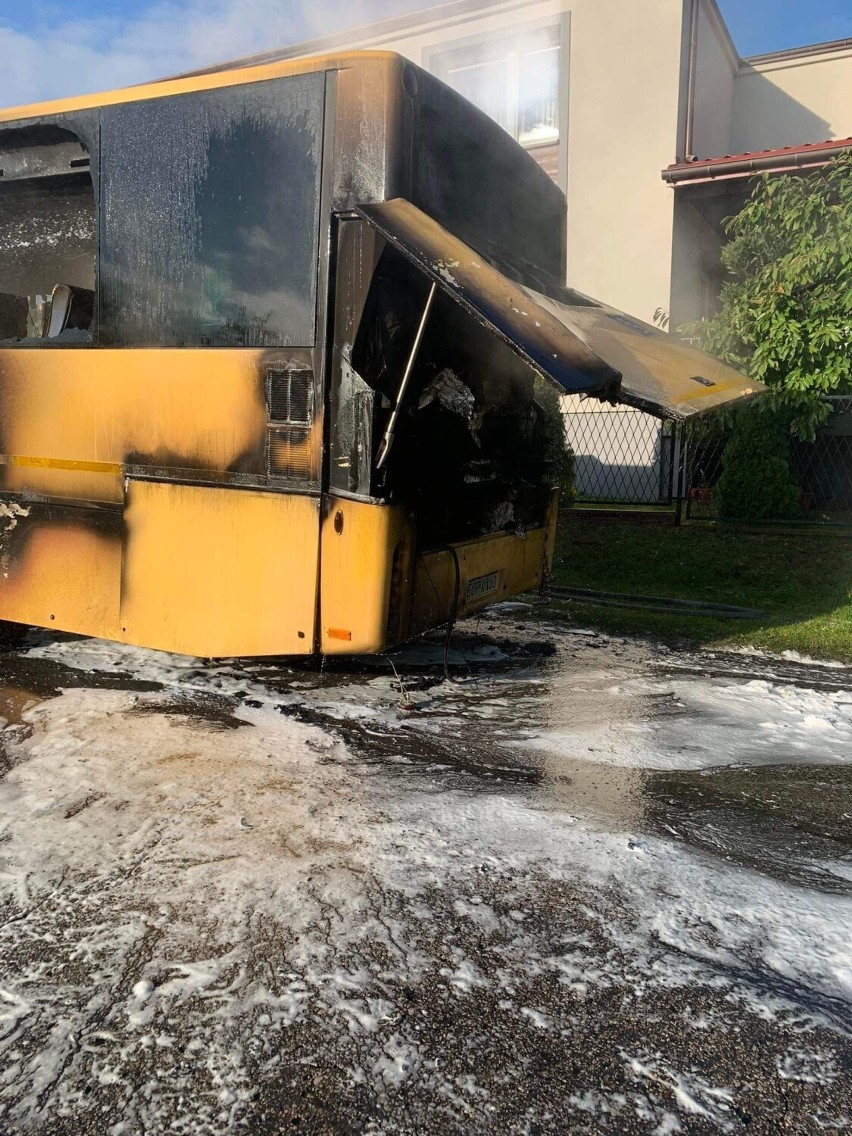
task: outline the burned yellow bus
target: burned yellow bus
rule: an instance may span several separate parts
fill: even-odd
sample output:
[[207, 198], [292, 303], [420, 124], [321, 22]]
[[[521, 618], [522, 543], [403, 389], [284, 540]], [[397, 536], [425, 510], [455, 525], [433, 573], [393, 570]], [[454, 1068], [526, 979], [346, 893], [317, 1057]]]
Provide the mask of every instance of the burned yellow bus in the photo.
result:
[[199, 656], [373, 652], [535, 585], [549, 566], [557, 514], [540, 383], [681, 418], [753, 392], [742, 376], [656, 330], [566, 290], [565, 199], [529, 155], [495, 124], [436, 79], [391, 53], [353, 53], [206, 73], [96, 96], [0, 112], [0, 618], [6, 627], [35, 625]]

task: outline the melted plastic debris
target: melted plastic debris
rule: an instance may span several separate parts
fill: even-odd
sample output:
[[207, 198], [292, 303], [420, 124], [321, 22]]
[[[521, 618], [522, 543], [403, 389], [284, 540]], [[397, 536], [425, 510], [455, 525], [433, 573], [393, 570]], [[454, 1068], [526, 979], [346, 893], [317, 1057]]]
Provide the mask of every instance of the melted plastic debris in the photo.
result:
[[423, 409], [431, 403], [437, 401], [448, 410], [467, 420], [473, 417], [476, 404], [475, 396], [466, 384], [448, 368], [440, 372], [424, 390], [419, 402], [419, 409]]
[[30, 513], [30, 509], [13, 501], [5, 502], [0, 499], [0, 536], [7, 534], [14, 530], [20, 519], [28, 517]]

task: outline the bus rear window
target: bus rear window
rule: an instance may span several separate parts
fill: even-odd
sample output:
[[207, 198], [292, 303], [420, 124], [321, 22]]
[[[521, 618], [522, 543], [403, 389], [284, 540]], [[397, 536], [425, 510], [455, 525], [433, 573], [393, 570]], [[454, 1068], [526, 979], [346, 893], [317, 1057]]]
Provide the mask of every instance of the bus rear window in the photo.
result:
[[314, 74], [109, 107], [103, 110], [101, 176], [102, 198], [100, 344], [120, 346], [312, 346], [314, 337], [324, 76]]
[[95, 291], [96, 225], [95, 197], [85, 150], [70, 132], [50, 127], [35, 127], [28, 130], [11, 130], [0, 136], [0, 250], [0, 340], [4, 345], [41, 346], [91, 342]]

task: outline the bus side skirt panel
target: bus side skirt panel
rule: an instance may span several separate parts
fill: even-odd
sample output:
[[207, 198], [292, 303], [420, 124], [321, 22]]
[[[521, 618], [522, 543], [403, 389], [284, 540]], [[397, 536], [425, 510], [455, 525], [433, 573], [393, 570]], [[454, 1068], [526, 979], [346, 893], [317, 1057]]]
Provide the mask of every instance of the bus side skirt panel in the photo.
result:
[[0, 500], [0, 619], [202, 657], [312, 654], [318, 573], [319, 497], [128, 479], [125, 509], [97, 509]]
[[130, 481], [127, 494], [125, 552], [121, 605], [121, 635], [126, 641], [166, 650], [206, 657], [312, 654], [318, 566], [319, 498], [309, 496], [195, 486], [163, 482]]
[[123, 518], [121, 508], [72, 507], [0, 497], [0, 619], [24, 624], [113, 639], [120, 639], [120, 600], [123, 541]]
[[544, 570], [548, 570], [547, 553], [549, 544], [547, 527], [528, 530], [525, 534], [500, 533], [452, 545], [448, 548], [424, 553], [416, 561], [410, 632], [414, 635], [447, 622], [452, 618], [463, 617], [491, 604], [506, 600], [517, 594], [538, 587]]

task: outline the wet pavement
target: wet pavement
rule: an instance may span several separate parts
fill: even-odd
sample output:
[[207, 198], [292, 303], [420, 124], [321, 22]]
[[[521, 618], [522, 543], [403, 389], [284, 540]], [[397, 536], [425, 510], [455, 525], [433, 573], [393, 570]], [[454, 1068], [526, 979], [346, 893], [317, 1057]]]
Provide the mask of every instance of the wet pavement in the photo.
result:
[[458, 628], [445, 682], [440, 641], [421, 642], [392, 657], [316, 667], [279, 662], [205, 663], [88, 640], [34, 636], [26, 652], [0, 658], [0, 1076], [0, 1132], [49, 1134], [224, 1133], [637, 1133], [819, 1133], [852, 1130], [852, 686], [848, 669], [742, 654], [691, 654], [542, 621], [525, 605], [505, 605]]

